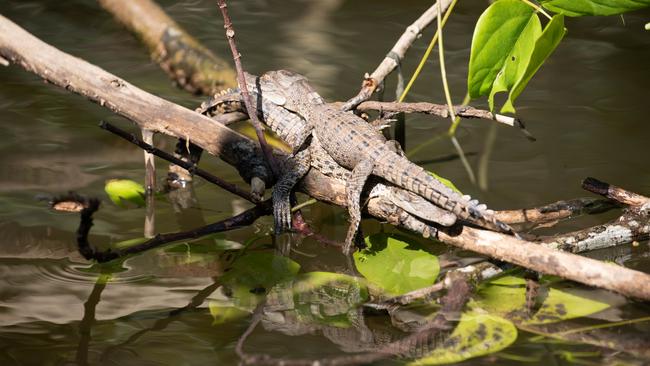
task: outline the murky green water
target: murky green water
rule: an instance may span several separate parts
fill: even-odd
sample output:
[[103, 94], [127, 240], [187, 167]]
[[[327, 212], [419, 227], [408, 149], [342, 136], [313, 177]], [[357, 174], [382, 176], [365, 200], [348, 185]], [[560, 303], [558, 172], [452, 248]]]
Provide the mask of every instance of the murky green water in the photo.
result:
[[[256, 245], [273, 245], [269, 218], [260, 219], [255, 225], [187, 246], [149, 252], [129, 259], [105, 286], [99, 268], [92, 266], [76, 252], [75, 235], [79, 215], [53, 213], [36, 197], [74, 191], [105, 199], [90, 236], [93, 242], [105, 244], [142, 236], [144, 209], [122, 210], [107, 201], [102, 189], [107, 178], [143, 179], [142, 152], [96, 127], [102, 118], [128, 127], [124, 121], [100, 107], [44, 83], [36, 77], [14, 66], [0, 69], [0, 299], [0, 365], [116, 364], [123, 365], [194, 365], [238, 363], [234, 345], [250, 323], [250, 316], [215, 325], [207, 304], [228, 300], [218, 281], [226, 262], [216, 244], [226, 240], [242, 243], [257, 237]], [[496, 143], [489, 158], [487, 192], [471, 184], [458, 160], [424, 166], [453, 180], [460, 188], [496, 208], [517, 208], [588, 195], [580, 189], [580, 181], [589, 175], [643, 194], [650, 194], [650, 172], [646, 158], [650, 128], [646, 111], [650, 78], [650, 32], [642, 30], [649, 12], [621, 17], [569, 19], [569, 35], [518, 100], [520, 116], [539, 140], [532, 144], [511, 128], [497, 128]], [[404, 29], [429, 4], [419, 1], [233, 1], [230, 6], [245, 67], [256, 73], [285, 67], [306, 74], [325, 98], [342, 100], [356, 94], [363, 72], [372, 71]], [[201, 100], [173, 87], [156, 65], [152, 64], [138, 42], [93, 1], [4, 0], [0, 4], [0, 12], [48, 43], [98, 65], [144, 89], [188, 107], [195, 107]], [[362, 335], [311, 324], [298, 332], [298, 325], [288, 321], [283, 327], [271, 321], [261, 322], [244, 345], [248, 351], [295, 357], [324, 357], [358, 350], [373, 342]], [[156, 225], [163, 232], [184, 229], [225, 218], [247, 207], [246, 203], [202, 182], [196, 183], [197, 207], [178, 213], [164, 200], [157, 204]], [[463, 99], [472, 27], [487, 2], [461, 1], [448, 25], [445, 39], [448, 75], [455, 101]], [[594, 352], [581, 360], [605, 364], [628, 357], [592, 346], [534, 342], [523, 330], [516, 344], [502, 353], [468, 363], [516, 364], [512, 356], [531, 357], [534, 364], [567, 364], [563, 351]], [[217, 53], [228, 55], [220, 19], [213, 1], [160, 1], [171, 16]], [[291, 240], [296, 250], [290, 254], [303, 271], [346, 271], [345, 259], [337, 250], [310, 239], [284, 235], [281, 240]], [[304, 212], [317, 230], [333, 240], [343, 240], [347, 223], [342, 210], [317, 204]], [[615, 305], [601, 317], [611, 321], [649, 316], [650, 308], [601, 291], [583, 290], [583, 294]], [[474, 167], [482, 155], [491, 124], [484, 121], [465, 121], [459, 131], [459, 138]], [[650, 250], [647, 243], [597, 253], [603, 258], [618, 261], [639, 270], [650, 272]], [[429, 118], [413, 118], [408, 121], [408, 147], [418, 146], [447, 130], [448, 121]], [[411, 95], [412, 100], [443, 102], [437, 62], [430, 62]], [[451, 144], [443, 140], [420, 150], [413, 159], [425, 161], [455, 153]], [[410, 76], [432, 33], [429, 29], [404, 62], [404, 71]], [[232, 181], [239, 180], [235, 170], [222, 163], [206, 157], [201, 165]], [[603, 222], [615, 214], [611, 213], [563, 225], [565, 229]], [[385, 317], [377, 316], [366, 319], [377, 329], [388, 328]], [[629, 326], [637, 333], [650, 333], [648, 321]], [[376, 232], [381, 227], [374, 221], [364, 223], [366, 233]], [[174, 141], [160, 137], [160, 146], [171, 150]], [[434, 252], [443, 253], [453, 250], [434, 244]], [[190, 304], [188, 310], [173, 312]]]

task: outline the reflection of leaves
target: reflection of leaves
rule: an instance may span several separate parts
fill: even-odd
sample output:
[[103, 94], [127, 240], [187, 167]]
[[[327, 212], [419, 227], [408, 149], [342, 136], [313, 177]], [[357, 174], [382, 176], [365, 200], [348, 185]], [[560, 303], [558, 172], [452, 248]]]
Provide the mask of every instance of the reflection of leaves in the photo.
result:
[[233, 264], [231, 269], [222, 276], [222, 283], [229, 288], [232, 293], [232, 297], [237, 304], [246, 308], [256, 306], [258, 299], [258, 295], [262, 294], [278, 283], [287, 281], [295, 277], [299, 270], [300, 265], [291, 259], [267, 253], [254, 252], [246, 254], [236, 260]]
[[542, 324], [555, 322], [589, 315], [604, 310], [610, 306], [608, 304], [581, 297], [565, 292], [551, 288], [546, 299], [536, 314], [530, 320], [525, 323], [530, 324]]
[[373, 235], [366, 238], [368, 248], [354, 254], [355, 265], [361, 274], [370, 281], [383, 289], [390, 295], [398, 295], [431, 285], [435, 282], [440, 269], [437, 257], [423, 250], [415, 248], [408, 243], [399, 239], [382, 233]]
[[524, 324], [544, 324], [586, 316], [606, 309], [609, 305], [604, 303], [574, 295], [551, 287], [543, 303], [535, 315], [530, 318], [525, 317], [526, 292], [524, 279], [511, 276], [505, 276], [482, 286], [479, 290], [480, 299], [473, 304], [487, 311], [501, 315], [506, 315], [513, 320], [520, 321]]
[[145, 189], [142, 185], [131, 180], [119, 179], [110, 179], [105, 186], [105, 191], [109, 197], [117, 206], [125, 208], [126, 206], [126, 201], [132, 203], [140, 207], [145, 205], [144, 198]]
[[644, 8], [650, 6], [650, 0], [542, 0], [541, 2], [543, 7], [552, 11], [560, 13], [569, 16], [598, 15], [604, 16], [609, 15], [613, 15], [635, 10]]
[[482, 314], [475, 312], [463, 313], [459, 323], [450, 336], [445, 342], [426, 357], [411, 363], [411, 365], [433, 365], [453, 363], [462, 361], [471, 358], [485, 355], [497, 352], [507, 347], [517, 339], [517, 331], [515, 326], [509, 321], [497, 316], [486, 314]]
[[[368, 299], [368, 291], [362, 279], [341, 274], [326, 272], [311, 272], [299, 276], [294, 280], [292, 289], [296, 312], [298, 313], [302, 323], [318, 323], [338, 327], [349, 327], [351, 323], [347, 314]], [[283, 290], [279, 286], [273, 289]]]

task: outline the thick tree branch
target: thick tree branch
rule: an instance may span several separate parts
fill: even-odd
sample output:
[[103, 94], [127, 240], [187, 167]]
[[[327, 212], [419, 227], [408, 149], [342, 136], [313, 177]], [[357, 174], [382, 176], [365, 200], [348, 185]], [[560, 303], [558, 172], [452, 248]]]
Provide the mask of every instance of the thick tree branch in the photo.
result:
[[0, 14], [0, 56], [5, 58], [52, 83], [74, 93], [79, 94], [134, 122], [141, 128], [163, 133], [174, 137], [187, 139], [236, 167], [248, 183], [255, 175], [270, 184], [272, 179], [255, 143], [238, 133], [202, 115], [148, 93], [104, 70], [80, 59], [64, 53], [36, 38]]

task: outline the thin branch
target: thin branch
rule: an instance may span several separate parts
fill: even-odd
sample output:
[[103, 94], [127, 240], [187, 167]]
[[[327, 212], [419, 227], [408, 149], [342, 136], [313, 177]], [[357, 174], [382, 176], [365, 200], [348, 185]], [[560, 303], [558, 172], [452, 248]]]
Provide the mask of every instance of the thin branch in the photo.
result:
[[588, 177], [583, 181], [582, 186], [585, 190], [598, 194], [625, 205], [638, 206], [648, 205], [650, 202], [650, 198], [635, 193], [613, 185], [603, 182], [591, 177]]
[[223, 180], [200, 168], [194, 163], [190, 161], [185, 161], [175, 157], [171, 154], [156, 148], [146, 143], [134, 135], [106, 122], [102, 121], [100, 127], [124, 139], [141, 148], [147, 152], [179, 166], [194, 174], [199, 176], [208, 181], [232, 193], [253, 203], [259, 202], [257, 197], [233, 184]]
[[200, 238], [206, 235], [231, 230], [249, 225], [256, 221], [259, 217], [271, 214], [272, 205], [270, 201], [265, 201], [260, 204], [237, 215], [227, 219], [192, 230], [165, 234], [158, 234], [153, 238], [143, 243], [135, 245], [122, 249], [100, 251], [90, 244], [88, 237], [89, 231], [93, 224], [92, 215], [96, 212], [99, 207], [99, 201], [91, 198], [89, 207], [82, 210], [80, 225], [77, 234], [77, 240], [79, 252], [88, 260], [94, 260], [101, 263], [139, 253], [163, 246], [173, 242]]
[[[405, 31], [391, 50], [372, 74], [366, 76], [362, 84], [362, 87], [359, 93], [344, 104], [341, 109], [348, 110], [353, 108], [362, 102], [370, 99], [371, 95], [384, 80], [386, 76], [394, 70], [404, 57], [406, 52], [420, 35], [423, 29], [430, 25], [433, 20], [439, 15], [439, 8], [437, 2], [428, 9], [412, 24]], [[440, 0], [442, 11], [446, 10], [453, 0]]]
[[235, 34], [232, 22], [228, 14], [226, 0], [217, 0], [218, 5], [224, 20], [224, 27], [226, 30], [226, 36], [232, 53], [236, 68], [238, 84], [249, 116], [254, 126], [259, 143], [266, 159], [275, 177], [279, 177], [279, 170], [278, 165], [272, 153], [272, 149], [268, 144], [264, 132], [264, 128], [258, 117], [257, 108], [250, 95], [248, 89], [245, 79], [244, 72], [241, 61], [241, 55], [237, 49], [234, 38]]

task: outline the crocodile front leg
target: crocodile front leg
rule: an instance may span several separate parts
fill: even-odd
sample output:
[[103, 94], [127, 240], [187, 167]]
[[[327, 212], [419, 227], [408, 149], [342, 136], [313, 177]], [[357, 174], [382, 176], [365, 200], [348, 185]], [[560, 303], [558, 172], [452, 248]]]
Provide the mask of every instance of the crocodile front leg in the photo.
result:
[[373, 160], [368, 159], [360, 162], [354, 167], [349, 180], [346, 186], [346, 190], [348, 210], [350, 218], [350, 222], [344, 246], [344, 252], [349, 255], [361, 220], [361, 207], [360, 203], [362, 190], [369, 176], [372, 172], [375, 164]]
[[298, 181], [306, 174], [310, 167], [310, 154], [308, 148], [299, 151], [287, 159], [282, 174], [274, 186], [272, 195], [273, 201], [274, 223], [275, 233], [278, 234], [291, 228], [291, 212], [290, 195], [292, 190]]

